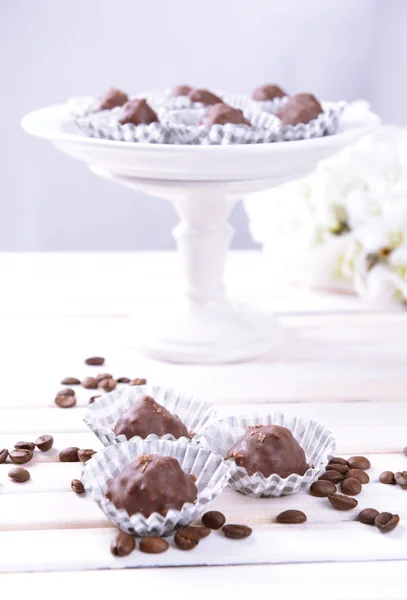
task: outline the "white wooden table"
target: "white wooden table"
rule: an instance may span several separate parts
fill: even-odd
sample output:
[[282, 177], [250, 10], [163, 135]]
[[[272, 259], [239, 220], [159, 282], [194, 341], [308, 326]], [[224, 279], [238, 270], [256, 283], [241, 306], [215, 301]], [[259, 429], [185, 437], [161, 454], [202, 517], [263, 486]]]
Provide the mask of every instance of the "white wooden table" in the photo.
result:
[[[135, 585], [144, 590], [158, 581], [169, 597], [184, 585], [195, 590], [194, 596], [228, 586], [230, 590], [266, 590], [287, 599], [313, 590], [313, 598], [407, 598], [405, 579], [407, 564], [407, 492], [377, 482], [382, 470], [407, 470], [407, 459], [401, 451], [407, 444], [407, 314], [368, 311], [356, 297], [327, 295], [276, 285], [263, 272], [259, 253], [231, 253], [226, 280], [235, 297], [278, 313], [287, 331], [284, 346], [254, 362], [217, 366], [189, 366], [159, 363], [139, 355], [130, 347], [135, 334], [127, 315], [156, 309], [163, 300], [170, 303], [177, 287], [179, 275], [175, 254], [0, 254], [2, 290], [0, 300], [0, 358], [3, 372], [0, 399], [0, 447], [12, 448], [17, 440], [33, 440], [44, 432], [54, 435], [56, 447], [28, 464], [32, 479], [27, 484], [15, 484], [6, 477], [11, 464], [0, 464], [0, 570], [5, 583], [31, 592], [38, 586], [70, 586], [74, 577], [84, 585], [100, 587], [108, 595], [119, 586]], [[93, 353], [107, 357], [103, 370], [193, 391], [213, 402], [221, 415], [267, 408], [313, 418], [326, 424], [336, 435], [339, 455], [364, 454], [372, 461], [371, 482], [358, 497], [359, 508], [372, 507], [400, 514], [402, 524], [388, 535], [355, 521], [357, 511], [337, 512], [327, 502], [304, 493], [279, 499], [251, 499], [227, 489], [212, 505], [226, 514], [228, 521], [252, 525], [254, 534], [245, 541], [232, 541], [215, 532], [192, 552], [183, 552], [173, 547], [166, 553], [152, 557], [136, 551], [126, 558], [114, 558], [108, 549], [115, 530], [90, 498], [74, 495], [69, 482], [81, 472], [77, 463], [58, 463], [58, 450], [70, 445], [98, 449], [99, 442], [82, 421], [92, 391], [78, 390], [78, 406], [63, 411], [52, 403], [64, 375], [81, 377], [94, 372], [82, 360]], [[302, 509], [309, 516], [306, 524], [298, 526], [277, 525], [274, 516], [288, 508]], [[190, 564], [190, 569], [173, 568], [122, 570], [126, 567], [171, 567]], [[164, 299], [160, 293], [163, 284], [170, 295]]]

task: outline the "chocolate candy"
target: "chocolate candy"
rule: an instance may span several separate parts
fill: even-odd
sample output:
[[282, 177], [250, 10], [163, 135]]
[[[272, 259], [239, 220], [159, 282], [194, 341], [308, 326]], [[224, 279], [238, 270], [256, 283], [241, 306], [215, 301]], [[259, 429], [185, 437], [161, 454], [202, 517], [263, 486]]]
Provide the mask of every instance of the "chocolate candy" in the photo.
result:
[[123, 107], [118, 120], [122, 125], [127, 124], [139, 125], [142, 124], [149, 124], [159, 121], [157, 115], [154, 111], [147, 103], [145, 99], [134, 99], [128, 101]]
[[139, 456], [125, 467], [121, 473], [109, 481], [106, 496], [118, 509], [125, 509], [129, 515], [141, 513], [148, 518], [153, 512], [157, 512], [165, 516], [169, 509], [180, 510], [185, 502], [195, 502], [198, 491], [195, 483], [196, 479], [195, 475], [188, 474], [183, 471], [175, 458], [154, 454]]
[[217, 96], [208, 90], [199, 88], [200, 89], [192, 89], [188, 94], [189, 99], [193, 102], [199, 102], [207, 106], [222, 103], [222, 99]]
[[144, 439], [150, 434], [155, 434], [161, 437], [167, 434], [172, 434], [176, 439], [189, 436], [188, 431], [177, 415], [172, 415], [167, 409], [156, 402], [152, 397], [144, 395], [139, 398], [131, 407], [122, 413], [114, 429], [115, 435], [125, 435], [128, 440], [137, 435]]
[[174, 97], [187, 96], [191, 92], [193, 88], [191, 86], [185, 85], [177, 85], [171, 90], [170, 97]]
[[[111, 87], [104, 96], [99, 99], [93, 110], [95, 112], [106, 110], [110, 110], [116, 107], [124, 105], [128, 101], [129, 97], [125, 93], [120, 90]], [[92, 364], [91, 362], [86, 364]]]
[[281, 120], [283, 125], [296, 125], [300, 123], [307, 123], [316, 118], [323, 112], [322, 106], [312, 94], [304, 93], [291, 96], [284, 106], [277, 115]]
[[212, 106], [203, 117], [200, 122], [200, 124], [211, 126], [216, 124], [223, 125], [227, 123], [230, 123], [238, 125], [252, 125], [244, 116], [242, 110], [234, 108], [223, 103], [219, 103]]
[[308, 468], [304, 451], [288, 429], [277, 425], [255, 425], [247, 428], [245, 433], [237, 440], [230, 450], [226, 458], [233, 458], [238, 466], [244, 467], [250, 476], [259, 471], [266, 477], [272, 474], [277, 474], [284, 478], [293, 473], [304, 475]]
[[255, 89], [252, 93], [252, 99], [256, 101], [268, 101], [272, 100], [276, 98], [281, 98], [289, 95], [285, 92], [278, 86], [274, 84], [266, 84]]

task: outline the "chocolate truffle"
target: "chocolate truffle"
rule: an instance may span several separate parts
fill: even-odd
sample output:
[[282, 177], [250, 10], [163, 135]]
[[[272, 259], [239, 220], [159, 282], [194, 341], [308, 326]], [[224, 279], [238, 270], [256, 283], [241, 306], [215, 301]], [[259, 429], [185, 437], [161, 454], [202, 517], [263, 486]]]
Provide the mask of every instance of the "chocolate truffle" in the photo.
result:
[[111, 87], [105, 95], [98, 100], [96, 105], [93, 110], [96, 112], [104, 110], [110, 110], [114, 108], [119, 106], [123, 106], [129, 99], [127, 95], [120, 90]]
[[189, 92], [191, 92], [193, 88], [191, 86], [185, 85], [177, 85], [171, 90], [170, 97], [188, 96]]
[[216, 124], [223, 125], [227, 123], [237, 124], [252, 125], [244, 116], [242, 110], [234, 108], [223, 103], [219, 103], [212, 106], [203, 117], [200, 122], [200, 124], [211, 126]]
[[243, 435], [239, 437], [230, 450], [226, 458], [233, 458], [238, 466], [244, 467], [250, 476], [259, 471], [266, 477], [276, 473], [284, 478], [293, 473], [304, 475], [308, 467], [304, 451], [288, 429], [277, 425], [256, 425], [248, 427]]
[[189, 437], [188, 430], [177, 415], [172, 415], [165, 407], [160, 405], [150, 396], [144, 395], [137, 399], [135, 403], [121, 414], [115, 426], [114, 431], [115, 435], [124, 434], [128, 440], [135, 436], [139, 436], [144, 439], [150, 434], [155, 434], [162, 437], [166, 434], [171, 434], [177, 439], [183, 436]]
[[126, 465], [122, 472], [108, 482], [108, 488], [106, 496], [118, 509], [125, 509], [129, 515], [141, 513], [148, 518], [153, 512], [157, 512], [165, 516], [169, 509], [180, 510], [185, 502], [194, 503], [197, 497], [198, 490], [195, 484], [196, 476], [183, 472], [176, 458], [152, 454], [138, 456], [134, 461]]
[[306, 93], [300, 93], [291, 97], [277, 115], [277, 117], [281, 119], [283, 125], [296, 125], [300, 123], [306, 123], [318, 117], [323, 111], [322, 107], [318, 100], [312, 94]]
[[188, 94], [189, 99], [193, 102], [200, 102], [206, 106], [213, 105], [218, 103], [222, 103], [222, 99], [217, 96], [208, 90], [206, 89], [192, 89]]
[[158, 122], [158, 116], [154, 111], [147, 103], [145, 99], [133, 99], [125, 103], [119, 116], [119, 122], [122, 124], [126, 124], [130, 123], [135, 125], [146, 124], [150, 124], [154, 122]]
[[287, 96], [288, 94], [278, 86], [274, 84], [266, 84], [255, 89], [252, 93], [252, 99], [256, 101], [267, 101], [272, 100], [276, 98], [281, 98]]

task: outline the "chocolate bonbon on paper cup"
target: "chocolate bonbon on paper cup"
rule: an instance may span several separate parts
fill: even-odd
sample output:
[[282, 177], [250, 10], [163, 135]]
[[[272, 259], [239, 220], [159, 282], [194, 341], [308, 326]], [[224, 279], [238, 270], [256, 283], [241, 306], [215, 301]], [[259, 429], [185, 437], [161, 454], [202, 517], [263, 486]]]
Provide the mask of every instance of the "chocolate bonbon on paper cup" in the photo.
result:
[[126, 533], [141, 536], [164, 536], [169, 535], [179, 528], [188, 525], [202, 513], [209, 502], [219, 495], [229, 481], [230, 468], [222, 458], [196, 445], [188, 443], [183, 439], [176, 441], [160, 439], [149, 439], [133, 438], [132, 441], [110, 446], [101, 450], [88, 461], [83, 471], [82, 481], [86, 490], [111, 522]]
[[216, 419], [216, 414], [212, 406], [194, 395], [168, 388], [146, 384], [148, 385], [131, 386], [100, 396], [89, 407], [83, 420], [105, 446], [125, 441], [135, 436], [146, 438], [183, 439], [187, 441], [194, 441], [196, 436], [202, 433], [207, 426]]
[[199, 444], [225, 459], [231, 470], [230, 486], [238, 492], [256, 497], [276, 497], [296, 493], [310, 484], [335, 452], [336, 444], [331, 432], [318, 422], [297, 417], [291, 417], [278, 412], [274, 414], [255, 414], [230, 417], [218, 420], [207, 428], [199, 438]]

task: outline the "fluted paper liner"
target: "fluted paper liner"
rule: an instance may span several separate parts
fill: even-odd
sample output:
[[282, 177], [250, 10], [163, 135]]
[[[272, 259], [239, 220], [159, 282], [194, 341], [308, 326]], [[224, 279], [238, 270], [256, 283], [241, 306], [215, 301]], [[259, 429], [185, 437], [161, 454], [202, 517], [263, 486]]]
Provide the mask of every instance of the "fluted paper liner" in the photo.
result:
[[[212, 422], [216, 420], [216, 414], [212, 406], [192, 394], [177, 391], [173, 389], [160, 386], [144, 385], [140, 386], [129, 386], [119, 390], [115, 390], [96, 399], [89, 407], [83, 420], [105, 446], [120, 443], [127, 440], [124, 435], [116, 436], [113, 430], [121, 414], [131, 406], [139, 398], [144, 395], [148, 395], [154, 398], [156, 402], [162, 405], [170, 412], [178, 416], [190, 432], [197, 435], [202, 434], [205, 428]], [[166, 434], [162, 439], [175, 440], [172, 434]], [[150, 434], [148, 438], [160, 439], [156, 434]], [[191, 442], [189, 438], [182, 439]]]
[[248, 426], [257, 424], [266, 425], [273, 424], [283, 426], [290, 430], [305, 452], [307, 461], [310, 467], [303, 476], [292, 474], [285, 478], [275, 474], [265, 477], [260, 471], [249, 477], [245, 468], [237, 466], [234, 459], [225, 460], [231, 470], [230, 486], [238, 492], [255, 497], [277, 497], [296, 493], [310, 484], [334, 454], [336, 449], [336, 443], [330, 431], [315, 421], [304, 419], [300, 417], [291, 417], [281, 413], [272, 414], [257, 414], [234, 416], [219, 420], [207, 428], [199, 440], [200, 444], [220, 457], [225, 458], [236, 441], [245, 431]]
[[[188, 525], [202, 513], [209, 502], [219, 495], [229, 481], [230, 468], [222, 458], [196, 445], [186, 443], [185, 440], [173, 441], [161, 439], [148, 439], [134, 438], [130, 441], [108, 447], [101, 450], [88, 461], [84, 468], [82, 478], [85, 488], [109, 520], [116, 526], [128, 534], [140, 536], [168, 536], [178, 528]], [[197, 500], [193, 503], [185, 503], [180, 510], [170, 509], [165, 517], [156, 512], [147, 517], [139, 513], [129, 516], [126, 510], [116, 508], [113, 503], [105, 497], [108, 481], [118, 475], [126, 465], [134, 460], [141, 454], [157, 454], [176, 458], [184, 472], [196, 475], [197, 479], [195, 483], [198, 489]]]
[[347, 104], [344, 102], [333, 102], [329, 103], [322, 103], [323, 112], [319, 114], [317, 118], [307, 123], [300, 123], [296, 125], [287, 125], [283, 126], [280, 121], [280, 126], [276, 141], [291, 141], [316, 138], [336, 134], [339, 128], [343, 112]]

